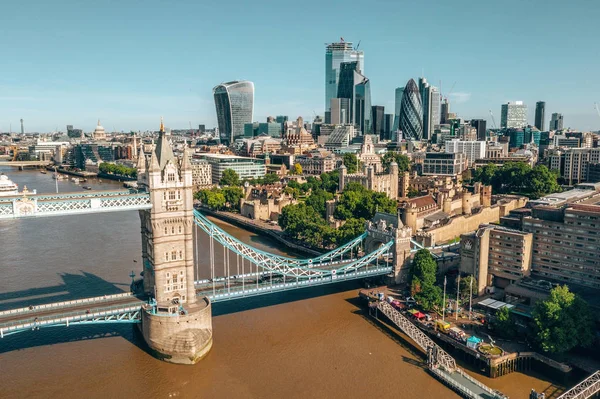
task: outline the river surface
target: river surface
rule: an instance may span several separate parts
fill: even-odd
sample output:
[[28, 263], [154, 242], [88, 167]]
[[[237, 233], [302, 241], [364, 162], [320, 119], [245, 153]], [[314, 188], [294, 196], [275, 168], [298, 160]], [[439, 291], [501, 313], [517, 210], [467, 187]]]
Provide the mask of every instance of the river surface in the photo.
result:
[[[455, 394], [429, 375], [419, 353], [410, 346], [368, 319], [355, 301], [358, 282], [338, 287], [323, 287], [213, 305], [214, 346], [208, 356], [195, 366], [172, 365], [155, 359], [146, 352], [143, 341], [133, 326], [109, 324], [91, 327], [60, 327], [10, 336], [0, 340], [0, 398], [376, 398], [456, 398]], [[23, 306], [126, 291], [131, 280], [129, 273], [141, 271], [139, 220], [137, 212], [118, 212], [102, 214], [0, 221], [0, 310]], [[555, 387], [546, 377], [514, 373], [494, 380], [477, 375], [482, 382], [515, 398], [527, 398], [531, 388], [553, 394]], [[22, 187], [26, 185], [39, 193], [54, 192], [55, 184], [50, 175], [31, 170], [0, 169]], [[241, 240], [274, 253], [285, 254], [279, 243], [219, 221], [221, 226]], [[208, 275], [208, 244], [206, 236], [198, 236], [198, 268], [202, 278]], [[85, 184], [97, 189], [113, 189], [121, 187], [115, 182], [91, 180]], [[80, 191], [81, 187], [70, 182], [60, 181], [59, 192]], [[217, 258], [217, 268], [223, 263]]]

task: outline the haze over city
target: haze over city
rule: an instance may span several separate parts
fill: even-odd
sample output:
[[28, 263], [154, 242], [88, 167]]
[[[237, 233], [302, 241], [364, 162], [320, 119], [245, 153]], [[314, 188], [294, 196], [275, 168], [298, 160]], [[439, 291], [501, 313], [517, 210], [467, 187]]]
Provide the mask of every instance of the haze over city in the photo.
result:
[[270, 115], [304, 116], [307, 120], [324, 113], [324, 43], [344, 39], [358, 45], [365, 55], [364, 74], [370, 78], [373, 105], [384, 105], [388, 113], [394, 109], [394, 89], [404, 85], [408, 79], [424, 76], [450, 98], [452, 110], [462, 117], [487, 119], [490, 127], [489, 109], [499, 122], [500, 104], [521, 99], [528, 107], [528, 122], [532, 124], [536, 101], [546, 101], [546, 114], [563, 113], [566, 127], [587, 131], [600, 129], [600, 119], [592, 105], [599, 100], [600, 83], [595, 72], [600, 58], [597, 48], [597, 2], [582, 0], [568, 3], [554, 0], [542, 2], [503, 1], [494, 3], [470, 1], [417, 3], [408, 1], [359, 3], [353, 1], [286, 3], [263, 1], [248, 3], [238, 1], [214, 3], [103, 2], [83, 7], [77, 1], [11, 3], [3, 5], [0, 46], [7, 50], [0, 83], [0, 131], [18, 130], [20, 117], [24, 119], [26, 131], [50, 132], [71, 123], [91, 132], [99, 117], [109, 131], [156, 129], [157, 116], [164, 115], [168, 127], [185, 128], [198, 125], [217, 126], [212, 88], [221, 82], [237, 79], [253, 80], [256, 90], [254, 119], [262, 121]]

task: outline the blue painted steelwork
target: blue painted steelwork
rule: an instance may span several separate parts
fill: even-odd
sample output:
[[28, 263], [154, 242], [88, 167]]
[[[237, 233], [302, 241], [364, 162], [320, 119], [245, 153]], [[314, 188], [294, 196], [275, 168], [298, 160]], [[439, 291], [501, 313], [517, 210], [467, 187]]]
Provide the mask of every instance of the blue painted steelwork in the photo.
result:
[[135, 304], [116, 305], [107, 307], [96, 308], [89, 312], [82, 310], [24, 319], [8, 322], [0, 323], [0, 337], [2, 337], [30, 330], [38, 330], [42, 328], [77, 325], [105, 324], [110, 323], [139, 323], [141, 319], [142, 301]]

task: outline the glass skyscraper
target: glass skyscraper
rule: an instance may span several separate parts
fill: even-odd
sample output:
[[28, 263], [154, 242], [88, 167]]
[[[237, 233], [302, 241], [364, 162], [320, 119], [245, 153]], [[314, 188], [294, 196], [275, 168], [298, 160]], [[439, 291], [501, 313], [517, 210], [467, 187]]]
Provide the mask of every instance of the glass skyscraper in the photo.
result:
[[220, 139], [221, 143], [228, 145], [234, 142], [235, 137], [244, 136], [244, 125], [247, 123], [252, 123], [253, 117], [254, 83], [247, 81], [233, 81], [221, 84], [213, 88], [213, 93], [215, 102]]
[[418, 86], [412, 78], [406, 84], [402, 98], [400, 111], [399, 128], [402, 132], [405, 139], [410, 140], [421, 140], [423, 136], [423, 117], [422, 104]]
[[521, 101], [514, 102], [509, 102], [506, 104], [502, 104], [501, 111], [501, 128], [524, 128], [527, 124], [527, 106]]
[[364, 52], [353, 49], [352, 42], [347, 42], [342, 39], [337, 43], [330, 43], [326, 45], [325, 70], [325, 111], [330, 111], [330, 100], [337, 97], [338, 86], [340, 74], [340, 65], [345, 62], [357, 62], [359, 72], [364, 73]]
[[364, 76], [360, 71], [358, 61], [346, 62], [340, 64], [340, 70], [338, 88], [337, 93], [335, 98], [350, 100], [350, 114], [348, 120], [352, 123], [359, 127], [362, 134], [367, 134], [371, 132], [371, 107], [370, 84], [369, 79]]
[[400, 87], [395, 89], [395, 106], [394, 121], [392, 131], [396, 131], [399, 129], [399, 125], [400, 111], [402, 98], [404, 91], [404, 87]]
[[545, 130], [544, 129], [545, 109], [545, 102], [541, 101], [537, 101], [539, 102], [536, 102], [535, 115], [535, 124], [534, 122], [535, 127], [541, 131]]
[[423, 119], [423, 139], [430, 139], [433, 133], [435, 126], [440, 124], [440, 93], [438, 88], [429, 84], [424, 77], [419, 79], [419, 89], [422, 101]]

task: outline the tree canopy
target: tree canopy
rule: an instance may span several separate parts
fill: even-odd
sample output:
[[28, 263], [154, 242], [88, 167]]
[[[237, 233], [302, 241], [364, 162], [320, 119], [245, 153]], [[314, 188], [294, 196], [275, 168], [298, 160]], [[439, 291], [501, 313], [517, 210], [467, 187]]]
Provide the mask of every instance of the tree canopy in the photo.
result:
[[351, 174], [357, 173], [360, 167], [358, 159], [356, 155], [352, 153], [345, 153], [343, 156], [343, 163], [346, 168], [348, 173]]
[[357, 183], [349, 183], [345, 188], [336, 207], [334, 216], [338, 219], [344, 220], [352, 218], [361, 218], [367, 220], [372, 219], [377, 211], [393, 214], [397, 214], [397, 202], [389, 198], [385, 193], [375, 192], [367, 189]]
[[239, 176], [233, 169], [225, 169], [222, 174], [222, 176], [219, 183], [223, 186], [236, 186], [240, 185], [240, 181]]
[[593, 316], [586, 302], [576, 294], [570, 292], [568, 286], [564, 285], [552, 289], [549, 296], [546, 300], [537, 302], [533, 312], [533, 322], [535, 338], [542, 350], [552, 353], [564, 353], [576, 347], [589, 347], [594, 340], [594, 327]]
[[135, 178], [137, 177], [137, 168], [130, 168], [120, 164], [115, 164], [104, 162], [99, 165], [99, 172], [107, 174], [111, 174], [119, 176]]
[[303, 171], [302, 167], [299, 163], [295, 163], [290, 171], [290, 174], [295, 175], [302, 175]]
[[505, 164], [500, 168], [493, 164], [489, 164], [477, 169], [472, 172], [472, 181], [477, 181], [487, 185], [491, 185], [494, 193], [511, 193], [524, 195], [534, 199], [540, 198], [544, 195], [561, 191], [561, 188], [557, 181], [557, 172], [549, 170], [545, 165], [538, 165], [533, 167], [523, 162], [510, 162]]
[[431, 310], [435, 307], [440, 305], [442, 301], [442, 292], [441, 288], [435, 285], [437, 269], [437, 263], [429, 251], [425, 249], [420, 249], [415, 255], [412, 262], [411, 271], [411, 293], [425, 310]]
[[215, 210], [225, 210], [223, 209], [239, 211], [240, 209], [240, 200], [244, 195], [242, 187], [230, 186], [222, 188], [213, 188], [200, 190], [194, 194], [194, 198], [201, 202], [204, 205]]
[[382, 159], [382, 164], [386, 172], [389, 172], [389, 166], [394, 160], [398, 164], [398, 168], [400, 173], [410, 170], [410, 160], [407, 156], [400, 153], [392, 151], [387, 151], [384, 155]]

